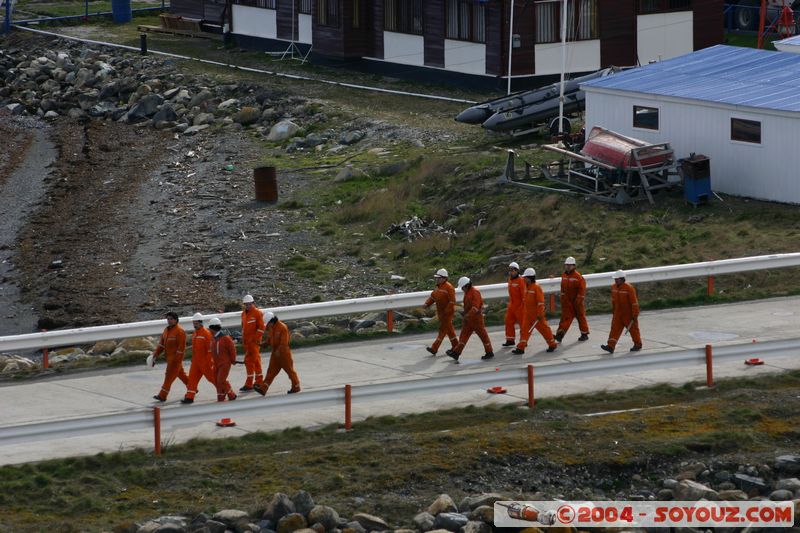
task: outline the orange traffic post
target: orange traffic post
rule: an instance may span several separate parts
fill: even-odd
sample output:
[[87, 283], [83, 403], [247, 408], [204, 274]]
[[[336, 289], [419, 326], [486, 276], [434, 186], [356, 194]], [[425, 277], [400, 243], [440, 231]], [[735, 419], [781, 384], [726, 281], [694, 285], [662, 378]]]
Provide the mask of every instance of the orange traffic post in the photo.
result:
[[535, 405], [534, 392], [534, 367], [530, 363], [527, 367], [528, 396], [528, 407], [532, 409]]
[[347, 384], [345, 386], [345, 430], [350, 430], [352, 425], [351, 420], [351, 385]]
[[393, 314], [393, 310], [388, 310], [387, 313], [387, 328], [388, 332], [393, 333], [394, 318]]
[[707, 387], [714, 387], [713, 378], [713, 366], [712, 345], [705, 345], [706, 372], [707, 374]]
[[707, 295], [711, 297], [714, 293], [714, 277], [712, 276], [708, 276], [707, 283]]
[[155, 406], [153, 409], [154, 421], [154, 449], [155, 455], [160, 456], [161, 454], [161, 440], [160, 407]]

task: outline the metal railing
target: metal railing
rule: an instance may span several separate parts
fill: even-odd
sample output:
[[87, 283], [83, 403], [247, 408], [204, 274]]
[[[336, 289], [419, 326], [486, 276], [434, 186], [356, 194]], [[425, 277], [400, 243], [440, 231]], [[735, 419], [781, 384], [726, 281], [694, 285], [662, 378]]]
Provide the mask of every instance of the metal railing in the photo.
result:
[[122, 431], [155, 429], [155, 453], [160, 453], [161, 429], [213, 421], [221, 417], [235, 417], [251, 415], [266, 416], [273, 413], [283, 413], [295, 409], [316, 409], [335, 406], [344, 406], [344, 427], [349, 429], [351, 425], [351, 403], [360, 400], [365, 402], [407, 395], [427, 395], [476, 390], [497, 386], [528, 385], [528, 407], [534, 407], [534, 378], [536, 384], [583, 379], [602, 376], [645, 372], [696, 365], [706, 365], [707, 386], [713, 386], [713, 362], [752, 358], [755, 351], [760, 357], [792, 355], [800, 349], [800, 338], [759, 343], [755, 349], [752, 343], [729, 345], [713, 348], [713, 361], [711, 347], [654, 353], [614, 358], [606, 357], [592, 361], [541, 365], [534, 370], [534, 365], [511, 369], [355, 386], [346, 385], [342, 387], [284, 396], [246, 399], [235, 402], [201, 404], [188, 408], [179, 406], [146, 408], [87, 417], [49, 421], [0, 427], [0, 446], [47, 439], [51, 440], [78, 436]]
[[[159, 335], [164, 327], [164, 320], [151, 320], [139, 322], [33, 333], [0, 337], [0, 354], [15, 351], [80, 345], [106, 340]], [[700, 277], [709, 277], [709, 291], [713, 286], [713, 277], [719, 275], [800, 266], [800, 253], [788, 253], [638, 269], [626, 270], [627, 280], [633, 283], [646, 283]], [[307, 319], [379, 311], [387, 311], [421, 306], [429, 295], [429, 291], [414, 292], [269, 308], [283, 320]], [[507, 298], [507, 283], [478, 286], [485, 301]], [[611, 286], [613, 272], [584, 275], [588, 288]], [[208, 319], [217, 316], [225, 327], [240, 327], [240, 312], [204, 315]], [[537, 280], [545, 293], [557, 293], [560, 289], [560, 278]], [[182, 317], [180, 323], [189, 326], [191, 322], [191, 317]]]

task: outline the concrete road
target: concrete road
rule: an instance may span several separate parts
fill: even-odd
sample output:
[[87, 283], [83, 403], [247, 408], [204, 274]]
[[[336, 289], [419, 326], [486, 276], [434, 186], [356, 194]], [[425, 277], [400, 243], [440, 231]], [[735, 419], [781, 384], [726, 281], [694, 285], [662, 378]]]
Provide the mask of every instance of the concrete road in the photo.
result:
[[[491, 361], [481, 362], [482, 346], [476, 336], [471, 339], [458, 365], [442, 352], [436, 358], [424, 351], [436, 335], [432, 334], [393, 337], [380, 340], [321, 346], [294, 350], [295, 365], [305, 392], [354, 385], [397, 381], [522, 367], [530, 363], [541, 365], [609, 359], [600, 347], [606, 340], [610, 324], [610, 315], [589, 316], [591, 334], [588, 342], [578, 342], [577, 323], [572, 328], [557, 351], [548, 355], [543, 339], [535, 333], [525, 354], [517, 357], [501, 346], [505, 336], [501, 327], [489, 331], [497, 356]], [[7, 383], [0, 386], [0, 427], [13, 425], [127, 411], [155, 405], [151, 397], [158, 392], [163, 378], [163, 364], [151, 370], [143, 366], [93, 372], [70, 376], [56, 376], [20, 384]], [[758, 357], [758, 341], [797, 338], [799, 297], [788, 297], [746, 303], [646, 312], [639, 317], [645, 348], [638, 354], [630, 354], [631, 339], [624, 335], [613, 358], [714, 345], [752, 343], [752, 357]], [[47, 439], [21, 444], [5, 444], [0, 440], [0, 465], [144, 447], [153, 449], [153, 431], [133, 431], [69, 438]], [[168, 446], [195, 437], [228, 437], [261, 430], [274, 430], [295, 426], [310, 427], [343, 422], [344, 407], [285, 412], [278, 416], [251, 415], [235, 419], [236, 427], [219, 428], [213, 420], [187, 427], [162, 428], [162, 441]], [[489, 395], [484, 389], [450, 394], [432, 389], [428, 395], [353, 404], [354, 421], [371, 416], [394, 415], [468, 405], [483, 405], [499, 402], [523, 402], [528, 390], [521, 386], [508, 388], [508, 395]], [[537, 397], [631, 388], [659, 383], [680, 384], [705, 378], [705, 366], [619, 375], [536, 385]], [[715, 377], [751, 375], [800, 368], [800, 356], [767, 359], [765, 366], [745, 366], [743, 361], [715, 365]], [[208, 382], [202, 382], [194, 405], [179, 404], [186, 388], [177, 380], [163, 409], [193, 409], [199, 404], [215, 401], [215, 391]], [[280, 374], [265, 398], [253, 393], [240, 394], [238, 402], [269, 402], [271, 398], [285, 394], [291, 385], [285, 374]], [[235, 366], [229, 379], [237, 390], [244, 382], [244, 366]], [[265, 371], [269, 356], [265, 354], [263, 363]]]

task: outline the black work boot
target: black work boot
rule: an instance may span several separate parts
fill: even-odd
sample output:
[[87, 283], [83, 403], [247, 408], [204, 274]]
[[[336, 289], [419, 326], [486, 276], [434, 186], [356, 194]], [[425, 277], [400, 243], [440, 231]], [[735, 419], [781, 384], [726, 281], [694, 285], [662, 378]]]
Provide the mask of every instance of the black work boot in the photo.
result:
[[555, 338], [556, 342], [561, 343], [564, 337], [564, 333], [562, 332], [557, 332], [555, 336]]
[[515, 355], [517, 355], [524, 354], [525, 350], [521, 348], [515, 348], [511, 353]]
[[185, 404], [192, 404], [194, 400], [192, 398], [184, 397], [185, 398], [181, 399], [180, 403]]
[[501, 345], [504, 347], [514, 346], [515, 344], [514, 340], [507, 340], [506, 342]]
[[487, 352], [480, 358], [483, 360], [488, 360], [493, 358], [494, 357], [494, 353], [492, 352]]
[[587, 341], [589, 338], [588, 334], [584, 333], [582, 333], [578, 339], [580, 341]]
[[608, 345], [601, 345], [601, 349], [609, 353], [609, 354], [613, 354], [614, 352], [614, 348]]

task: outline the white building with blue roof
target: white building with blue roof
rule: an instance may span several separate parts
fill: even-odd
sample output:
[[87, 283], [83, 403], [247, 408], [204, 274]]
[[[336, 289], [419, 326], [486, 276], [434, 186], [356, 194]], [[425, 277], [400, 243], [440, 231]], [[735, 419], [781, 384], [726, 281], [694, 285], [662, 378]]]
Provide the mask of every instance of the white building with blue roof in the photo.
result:
[[800, 204], [800, 55], [788, 53], [718, 45], [685, 55], [587, 82], [581, 86], [586, 93], [586, 131], [599, 126], [653, 143], [670, 142], [678, 158], [688, 157], [692, 152], [710, 157], [712, 190], [724, 193], [767, 200]]

